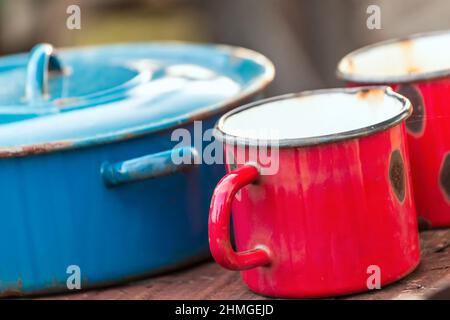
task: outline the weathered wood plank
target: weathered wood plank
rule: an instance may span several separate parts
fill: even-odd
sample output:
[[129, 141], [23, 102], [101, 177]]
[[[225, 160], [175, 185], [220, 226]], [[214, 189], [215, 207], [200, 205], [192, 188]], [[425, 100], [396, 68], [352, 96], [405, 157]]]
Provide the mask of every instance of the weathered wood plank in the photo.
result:
[[424, 299], [436, 292], [446, 281], [450, 286], [450, 230], [437, 230], [433, 231], [421, 232], [422, 261], [416, 270], [410, 275], [402, 280], [383, 289], [349, 297], [351, 299]]
[[[168, 274], [136, 282], [121, 286], [89, 291], [73, 294], [45, 297], [53, 299], [189, 299], [267, 299], [249, 291], [241, 281], [239, 273], [225, 270], [210, 261], [186, 270]], [[434, 293], [446, 283], [450, 284], [450, 230], [436, 230], [421, 233], [422, 255], [422, 261], [419, 267], [411, 275], [395, 284], [386, 287], [381, 290], [377, 290], [362, 294], [345, 297], [343, 299], [422, 299]]]

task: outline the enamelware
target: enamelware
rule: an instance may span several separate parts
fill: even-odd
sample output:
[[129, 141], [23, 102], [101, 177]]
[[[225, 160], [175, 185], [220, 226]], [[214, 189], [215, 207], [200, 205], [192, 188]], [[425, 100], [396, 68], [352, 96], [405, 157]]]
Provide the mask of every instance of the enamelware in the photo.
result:
[[402, 39], [379, 43], [354, 51], [342, 59], [337, 68], [337, 73], [339, 77], [348, 81], [350, 86], [381, 84], [388, 84], [395, 90], [409, 99], [413, 106], [413, 113], [406, 123], [416, 205], [421, 222], [422, 228], [450, 226], [450, 72], [450, 31], [444, 31], [415, 35]]
[[[217, 185], [211, 201], [209, 221], [209, 239], [211, 252], [217, 263], [228, 269], [241, 271], [243, 281], [253, 291], [266, 296], [296, 298], [310, 298], [346, 295], [384, 286], [400, 279], [412, 271], [419, 264], [420, 254], [416, 214], [411, 187], [409, 160], [406, 144], [405, 120], [412, 111], [409, 101], [386, 87], [320, 90], [271, 98], [247, 105], [229, 112], [221, 117], [216, 127], [215, 136], [223, 142], [228, 172]], [[230, 241], [230, 217], [232, 211], [236, 252]], [[260, 128], [266, 128], [271, 132], [263, 132]]]
[[67, 290], [66, 281], [73, 275], [71, 270], [80, 270], [82, 288], [105, 285], [185, 266], [208, 256], [207, 215], [212, 190], [224, 171], [221, 165], [204, 165], [196, 161], [176, 165], [171, 158], [176, 153], [191, 159], [200, 159], [202, 150], [190, 145], [175, 147], [180, 144], [170, 136], [174, 129], [185, 129], [194, 136], [194, 120], [201, 120], [204, 130], [211, 128], [221, 114], [260, 93], [273, 80], [274, 70], [271, 62], [261, 55], [250, 50], [227, 46], [178, 43], [136, 43], [73, 48], [55, 50], [48, 44], [37, 45], [29, 54], [19, 54], [0, 58], [0, 220], [0, 296], [6, 296]]

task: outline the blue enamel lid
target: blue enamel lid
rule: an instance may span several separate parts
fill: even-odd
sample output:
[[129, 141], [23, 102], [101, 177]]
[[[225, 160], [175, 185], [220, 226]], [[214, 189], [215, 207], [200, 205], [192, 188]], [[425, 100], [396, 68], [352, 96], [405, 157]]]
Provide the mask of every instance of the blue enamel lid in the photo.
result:
[[45, 152], [121, 140], [131, 135], [136, 136], [170, 128], [226, 110], [260, 91], [271, 82], [274, 76], [273, 64], [262, 55], [250, 50], [231, 46], [176, 43], [135, 43], [61, 49], [55, 50], [50, 44], [38, 44], [27, 54], [17, 54], [0, 58], [0, 156], [20, 156], [39, 150]]

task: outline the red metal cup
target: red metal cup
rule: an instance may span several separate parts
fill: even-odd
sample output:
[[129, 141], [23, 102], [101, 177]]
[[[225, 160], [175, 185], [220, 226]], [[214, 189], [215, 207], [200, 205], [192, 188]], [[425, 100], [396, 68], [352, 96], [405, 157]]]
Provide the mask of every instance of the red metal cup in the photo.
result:
[[[360, 89], [330, 89], [283, 96], [264, 100], [235, 109], [222, 117], [216, 126], [215, 137], [224, 142], [228, 174], [217, 184], [211, 203], [209, 222], [209, 239], [212, 255], [219, 264], [231, 270], [240, 270], [244, 283], [255, 292], [266, 296], [301, 298], [344, 295], [368, 290], [377, 275], [381, 286], [398, 280], [412, 271], [418, 264], [420, 257], [416, 214], [412, 197], [404, 121], [412, 111], [409, 101], [385, 86]], [[267, 146], [277, 165], [264, 174], [268, 164], [267, 159], [262, 160], [261, 151]], [[236, 252], [230, 241], [230, 217], [232, 209], [233, 218]], [[256, 132], [264, 127], [275, 133], [270, 138], [264, 138]]]
[[338, 66], [337, 73], [339, 77], [348, 81], [350, 86], [357, 86], [369, 84], [388, 84], [395, 90], [409, 99], [413, 106], [413, 114], [406, 122], [414, 191], [417, 211], [425, 225], [429, 227], [437, 227], [450, 226], [450, 31], [415, 35], [405, 39], [387, 41], [366, 47], [351, 53], [342, 59]]

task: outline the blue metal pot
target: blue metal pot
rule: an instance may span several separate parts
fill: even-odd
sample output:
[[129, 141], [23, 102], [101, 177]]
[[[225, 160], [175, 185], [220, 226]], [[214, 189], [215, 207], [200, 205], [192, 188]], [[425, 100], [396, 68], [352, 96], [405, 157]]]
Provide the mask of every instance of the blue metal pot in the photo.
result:
[[186, 128], [194, 135], [194, 119], [203, 120], [203, 130], [211, 128], [221, 113], [250, 99], [265, 88], [275, 76], [273, 66], [264, 56], [249, 50], [224, 46], [161, 43], [113, 45], [54, 51], [51, 45], [42, 44], [35, 47], [30, 54], [19, 54], [0, 58], [0, 204], [0, 295], [5, 296], [66, 290], [74, 266], [80, 270], [81, 288], [104, 285], [163, 271], [191, 263], [208, 255], [207, 216], [212, 190], [223, 174], [223, 165], [189, 164], [176, 165], [170, 160], [174, 152], [197, 160], [202, 151], [188, 145], [172, 150], [178, 143], [170, 138], [174, 128]]

